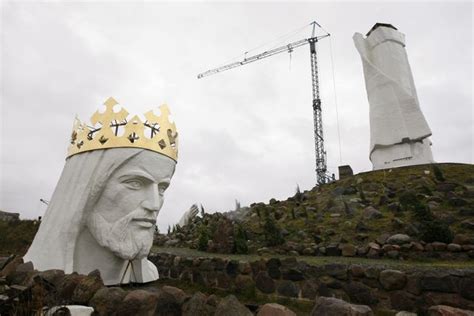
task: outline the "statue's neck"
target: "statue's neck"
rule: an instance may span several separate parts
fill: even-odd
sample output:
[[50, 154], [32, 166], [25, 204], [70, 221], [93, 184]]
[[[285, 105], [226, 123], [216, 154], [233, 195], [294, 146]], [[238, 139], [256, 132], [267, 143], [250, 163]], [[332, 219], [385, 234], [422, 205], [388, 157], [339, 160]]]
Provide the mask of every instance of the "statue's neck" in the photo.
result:
[[104, 284], [111, 285], [122, 283], [127, 283], [131, 280], [123, 280], [127, 277], [124, 277], [125, 269], [129, 262], [115, 255], [108, 249], [99, 245], [86, 226], [79, 235], [76, 245], [74, 256], [74, 271], [83, 274], [87, 274], [96, 269], [100, 271]]

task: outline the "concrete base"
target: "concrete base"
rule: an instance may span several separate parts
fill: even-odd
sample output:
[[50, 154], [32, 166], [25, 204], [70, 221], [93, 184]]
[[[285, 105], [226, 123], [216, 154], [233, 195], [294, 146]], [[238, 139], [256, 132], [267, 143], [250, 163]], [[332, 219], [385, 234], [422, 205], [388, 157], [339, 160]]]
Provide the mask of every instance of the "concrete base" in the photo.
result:
[[373, 170], [385, 169], [390, 168], [423, 164], [434, 163], [433, 156], [431, 150], [431, 141], [426, 137], [424, 140], [417, 142], [412, 142], [392, 145], [390, 146], [376, 148], [370, 156], [373, 166]]

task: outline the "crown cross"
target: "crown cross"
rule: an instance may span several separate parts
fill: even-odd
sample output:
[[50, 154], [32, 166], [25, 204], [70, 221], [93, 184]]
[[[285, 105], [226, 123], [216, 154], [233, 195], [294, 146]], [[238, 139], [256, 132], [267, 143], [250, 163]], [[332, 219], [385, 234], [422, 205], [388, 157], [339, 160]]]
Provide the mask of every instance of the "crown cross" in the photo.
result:
[[[170, 112], [166, 105], [160, 106], [160, 115], [155, 115], [152, 110], [144, 114], [146, 121], [143, 123], [139, 117], [135, 115], [131, 119], [127, 120], [129, 113], [122, 107], [119, 112], [114, 112], [114, 107], [119, 104], [115, 99], [109, 98], [104, 102], [105, 108], [104, 112], [95, 111], [90, 120], [93, 126], [88, 126], [76, 118], [74, 122], [70, 145], [68, 151], [68, 157], [83, 152], [101, 149], [127, 147], [141, 148], [151, 150], [160, 153], [169, 157], [176, 161], [177, 159], [177, 134], [175, 124], [169, 121]], [[120, 135], [122, 129], [124, 133]], [[147, 129], [150, 133], [145, 133]]]

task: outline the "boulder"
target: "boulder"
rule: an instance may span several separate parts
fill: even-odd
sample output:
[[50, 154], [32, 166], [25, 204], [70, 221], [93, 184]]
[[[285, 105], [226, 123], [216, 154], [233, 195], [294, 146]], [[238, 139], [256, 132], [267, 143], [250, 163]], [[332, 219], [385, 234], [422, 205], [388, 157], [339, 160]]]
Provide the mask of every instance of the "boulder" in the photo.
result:
[[424, 291], [431, 291], [449, 293], [454, 293], [458, 292], [460, 282], [460, 278], [441, 271], [431, 271], [422, 276], [420, 280], [420, 288]]
[[447, 245], [446, 249], [451, 252], [458, 252], [462, 251], [462, 249], [461, 245], [453, 243], [451, 243]]
[[387, 290], [398, 290], [403, 289], [407, 281], [407, 278], [405, 273], [397, 270], [385, 270], [381, 272], [379, 276], [379, 280], [383, 287]]
[[251, 273], [252, 271], [251, 265], [247, 262], [242, 262], [244, 261], [240, 262], [239, 263], [239, 270], [241, 273], [242, 274], [247, 275]]
[[51, 270], [46, 270], [41, 272], [37, 275], [41, 280], [45, 281], [50, 284], [57, 288], [59, 287], [65, 275], [63, 270], [53, 269], [49, 269]]
[[296, 316], [296, 313], [295, 313], [288, 308], [282, 305], [274, 303], [267, 303], [260, 308], [257, 314], [257, 316]]
[[239, 262], [236, 260], [231, 260], [227, 263], [226, 268], [226, 273], [230, 276], [235, 277], [238, 273], [239, 266]]
[[234, 295], [230, 295], [221, 300], [216, 309], [215, 314], [215, 315], [224, 316], [253, 316], [253, 314], [249, 309], [239, 302], [235, 296]]
[[155, 311], [154, 316], [178, 316], [182, 315], [181, 303], [180, 303], [178, 298], [168, 292], [162, 291], [157, 294], [157, 299]]
[[474, 219], [467, 219], [461, 222], [461, 227], [469, 229], [474, 230]]
[[215, 307], [219, 304], [220, 300], [220, 298], [214, 294], [211, 294], [211, 295], [207, 297], [206, 303], [211, 306]]
[[[152, 293], [144, 290], [135, 290], [128, 293], [120, 304], [117, 309], [116, 316], [143, 315], [153, 315], [156, 309], [157, 305], [158, 298], [156, 293]], [[168, 294], [171, 298], [173, 297]]]
[[307, 280], [303, 282], [302, 282], [300, 286], [301, 286], [301, 295], [302, 297], [310, 300], [314, 300], [318, 292], [319, 287], [317, 281]]
[[179, 304], [182, 304], [186, 297], [186, 293], [182, 290], [176, 287], [166, 285], [162, 287], [162, 291], [163, 291], [172, 295], [176, 300]]
[[267, 273], [263, 271], [259, 272], [255, 278], [255, 283], [257, 288], [262, 292], [266, 294], [270, 294], [274, 292], [275, 290], [275, 283], [273, 279], [268, 276], [268, 273]]
[[238, 292], [243, 293], [248, 293], [249, 291], [253, 291], [255, 288], [255, 283], [253, 279], [248, 275], [243, 275], [239, 274], [235, 279], [235, 287]]
[[363, 217], [368, 220], [378, 219], [383, 218], [383, 214], [378, 210], [371, 206], [367, 206], [363, 211]]
[[19, 265], [23, 263], [23, 259], [20, 257], [15, 257], [6, 261], [8, 262], [6, 264], [5, 263], [3, 268], [0, 272], [0, 277], [6, 277], [16, 271], [16, 269]]
[[103, 282], [100, 275], [96, 275], [92, 274], [84, 277], [80, 281], [74, 290], [72, 297], [72, 301], [77, 304], [86, 305], [93, 297], [96, 292], [104, 286]]
[[372, 305], [377, 303], [378, 299], [374, 295], [370, 287], [360, 282], [353, 281], [345, 285], [344, 289], [351, 301], [351, 302], [359, 304]]
[[296, 281], [305, 280], [303, 272], [299, 269], [297, 268], [291, 268], [282, 272], [282, 278], [286, 280]]
[[336, 298], [330, 297], [320, 297], [316, 300], [316, 304], [311, 312], [310, 316], [318, 316], [322, 315], [329, 316], [369, 316], [374, 315], [370, 307], [365, 305], [361, 305], [351, 304], [342, 300]]
[[33, 263], [31, 261], [27, 261], [29, 262], [23, 263], [18, 265], [16, 269], [17, 272], [29, 272], [34, 270]]
[[391, 307], [396, 310], [415, 311], [417, 308], [418, 305], [419, 307], [421, 303], [421, 299], [419, 296], [411, 294], [403, 290], [394, 290], [396, 291], [391, 291], [389, 294]]
[[432, 246], [434, 251], [442, 251], [446, 250], [447, 245], [445, 244], [447, 243], [440, 242], [436, 242], [438, 241], [431, 243]]
[[298, 288], [293, 281], [285, 280], [283, 282], [282, 280], [278, 286], [277, 290], [279, 294], [284, 296], [291, 297], [298, 297], [298, 292], [299, 292]]
[[226, 273], [219, 271], [218, 271], [216, 275], [217, 283], [217, 287], [221, 289], [228, 290], [232, 287], [232, 281], [230, 277]]
[[390, 244], [403, 245], [401, 244], [409, 243], [411, 240], [410, 236], [409, 236], [405, 234], [396, 234], [391, 236], [387, 239], [387, 243]]
[[364, 276], [365, 270], [363, 266], [361, 265], [356, 264], [352, 264], [349, 268], [350, 272], [353, 277], [360, 278]]
[[445, 305], [439, 305], [435, 306], [431, 306], [428, 310], [428, 315], [431, 316], [474, 316], [474, 311], [470, 311], [457, 308]]
[[430, 292], [429, 292], [423, 292], [423, 301], [426, 306], [447, 305], [462, 309], [474, 310], [474, 306], [473, 302], [462, 298], [459, 294], [455, 293]]
[[74, 272], [71, 274], [65, 275], [60, 284], [58, 288], [58, 294], [62, 301], [66, 302], [70, 301], [73, 295], [75, 290], [78, 285], [86, 276], [77, 274], [78, 273]]
[[342, 244], [339, 246], [341, 250], [342, 256], [347, 257], [351, 257], [355, 256], [357, 252], [357, 248], [353, 245], [348, 243], [349, 244]]
[[465, 277], [460, 280], [459, 287], [459, 292], [461, 296], [467, 299], [474, 301], [474, 277]]
[[389, 237], [390, 237], [390, 234], [384, 233], [382, 234], [376, 238], [376, 242], [380, 245], [384, 245]]
[[470, 244], [474, 244], [474, 238], [471, 237], [466, 234], [456, 234], [452, 242], [455, 244], [464, 245]]
[[341, 255], [341, 251], [338, 246], [337, 244], [331, 244], [326, 247], [325, 252], [327, 256], [339, 256]]
[[330, 276], [340, 280], [346, 280], [347, 278], [347, 272], [348, 268], [346, 264], [330, 263], [332, 264], [327, 264], [322, 267], [323, 268], [325, 273]]
[[207, 299], [205, 295], [200, 292], [197, 292], [187, 301], [183, 304], [182, 309], [182, 316], [197, 316], [199, 315], [208, 316], [214, 315], [215, 311], [215, 307], [207, 304]]
[[118, 287], [114, 287], [106, 288], [108, 287], [103, 287], [96, 292], [91, 300], [90, 299], [89, 305], [93, 307], [95, 311], [101, 316], [106, 316], [115, 313], [117, 308], [123, 300], [127, 294], [124, 290]]
[[267, 270], [270, 277], [274, 279], [278, 279], [282, 276], [281, 275], [280, 269], [281, 263], [280, 259], [276, 258], [270, 258], [266, 263]]
[[416, 251], [421, 252], [424, 250], [424, 246], [421, 243], [417, 242], [413, 242], [411, 243], [412, 245], [412, 249]]

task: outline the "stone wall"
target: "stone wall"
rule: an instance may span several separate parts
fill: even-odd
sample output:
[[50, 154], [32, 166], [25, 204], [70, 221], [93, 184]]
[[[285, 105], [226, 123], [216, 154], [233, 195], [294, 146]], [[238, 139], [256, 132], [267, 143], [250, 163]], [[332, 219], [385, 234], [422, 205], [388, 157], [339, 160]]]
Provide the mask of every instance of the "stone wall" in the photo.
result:
[[353, 303], [368, 305], [376, 309], [419, 312], [425, 311], [431, 306], [444, 304], [474, 311], [474, 269], [423, 269], [395, 270], [383, 266], [333, 263], [319, 266], [312, 266], [293, 257], [284, 259], [272, 258], [249, 262], [215, 258], [182, 257], [166, 253], [150, 254], [149, 258], [158, 268], [161, 278], [178, 279], [187, 282], [195, 283], [208, 287], [240, 292], [274, 295], [291, 298], [313, 300], [318, 297], [337, 297]]

